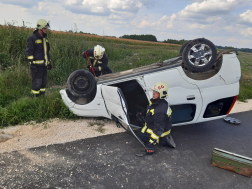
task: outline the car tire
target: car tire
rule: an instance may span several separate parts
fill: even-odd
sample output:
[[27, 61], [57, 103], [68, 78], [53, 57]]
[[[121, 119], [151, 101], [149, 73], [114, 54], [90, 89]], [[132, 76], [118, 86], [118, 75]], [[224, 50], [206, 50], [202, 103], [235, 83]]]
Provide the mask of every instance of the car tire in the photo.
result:
[[179, 56], [182, 56], [183, 51], [187, 45], [192, 41], [190, 40], [185, 42], [184, 42], [181, 47], [179, 52]]
[[187, 44], [183, 51], [182, 56], [182, 60], [186, 67], [190, 70], [197, 72], [201, 72], [206, 71], [213, 67], [216, 61], [217, 57], [217, 50], [214, 44], [210, 41], [204, 38], [200, 38], [191, 41]]
[[85, 70], [77, 70], [73, 72], [72, 72], [68, 78], [67, 83], [68, 89], [71, 93], [73, 95], [76, 97], [89, 98], [91, 98], [95, 96], [96, 92], [96, 85], [97, 83], [93, 75], [89, 71]]

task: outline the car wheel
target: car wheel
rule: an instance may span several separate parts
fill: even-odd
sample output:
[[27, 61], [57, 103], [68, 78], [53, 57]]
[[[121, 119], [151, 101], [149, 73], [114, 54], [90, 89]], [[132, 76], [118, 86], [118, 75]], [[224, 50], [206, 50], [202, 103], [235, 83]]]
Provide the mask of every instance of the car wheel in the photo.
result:
[[188, 69], [197, 72], [207, 71], [208, 70], [215, 64], [217, 56], [217, 50], [214, 44], [210, 41], [204, 38], [198, 38], [200, 39], [196, 39], [189, 42], [183, 51], [182, 56], [182, 60], [186, 67], [190, 68]]
[[188, 41], [187, 41], [184, 43], [182, 45], [179, 52], [179, 55], [182, 56], [183, 51], [187, 45], [192, 41], [190, 40]]
[[68, 88], [68, 89], [73, 95], [77, 97], [88, 98], [93, 98], [96, 93], [96, 81], [94, 77], [89, 71], [85, 70], [77, 70], [73, 72], [72, 72], [68, 78], [67, 84]]

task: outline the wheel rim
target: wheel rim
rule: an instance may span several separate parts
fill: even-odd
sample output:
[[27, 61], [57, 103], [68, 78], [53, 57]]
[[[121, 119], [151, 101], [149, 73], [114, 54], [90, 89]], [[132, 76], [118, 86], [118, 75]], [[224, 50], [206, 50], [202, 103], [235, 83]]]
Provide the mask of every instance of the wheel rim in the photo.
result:
[[90, 83], [88, 79], [89, 78], [87, 78], [83, 76], [79, 76], [75, 78], [73, 82], [74, 89], [77, 91], [82, 93], [86, 91], [90, 88]]
[[188, 53], [188, 59], [191, 65], [198, 67], [202, 67], [208, 64], [212, 58], [212, 51], [210, 47], [208, 45], [204, 44], [195, 44], [195, 45], [191, 47]]

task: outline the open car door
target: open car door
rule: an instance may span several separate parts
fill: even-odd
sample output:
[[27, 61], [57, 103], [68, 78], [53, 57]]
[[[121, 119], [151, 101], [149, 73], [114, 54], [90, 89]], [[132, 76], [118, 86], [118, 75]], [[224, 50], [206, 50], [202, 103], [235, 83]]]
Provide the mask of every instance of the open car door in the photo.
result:
[[120, 88], [102, 85], [101, 88], [102, 94], [103, 100], [104, 98], [105, 105], [109, 115], [111, 118], [112, 120], [115, 116], [121, 122], [128, 126], [130, 121], [127, 115], [127, 104], [124, 98], [124, 96]]
[[[143, 142], [137, 137], [132, 129], [129, 125], [130, 121], [128, 116], [127, 113], [127, 103], [122, 92], [120, 88], [102, 85], [101, 87], [102, 97], [103, 97], [106, 108], [110, 117], [114, 120], [121, 126], [126, 130], [131, 132], [132, 135], [144, 146], [145, 146]], [[126, 125], [127, 128], [126, 128], [122, 125]]]

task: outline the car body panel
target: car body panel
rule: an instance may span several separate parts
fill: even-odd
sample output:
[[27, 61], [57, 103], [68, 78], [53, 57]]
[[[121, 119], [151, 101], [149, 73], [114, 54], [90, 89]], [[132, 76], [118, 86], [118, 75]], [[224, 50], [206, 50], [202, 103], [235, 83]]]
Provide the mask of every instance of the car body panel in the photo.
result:
[[156, 83], [160, 81], [162, 81], [166, 82], [169, 87], [168, 93], [169, 103], [170, 101], [170, 106], [173, 105], [188, 104], [188, 103], [197, 105], [196, 106], [196, 112], [193, 119], [189, 122], [193, 123], [197, 120], [200, 113], [201, 112], [202, 100], [199, 89], [198, 89], [197, 85], [189, 83], [189, 82], [182, 78], [177, 68], [173, 68], [168, 71], [168, 74], [166, 70], [149, 74], [144, 76], [144, 80], [146, 84], [146, 88], [148, 91], [150, 98], [152, 98], [152, 91], [147, 89], [149, 89]]
[[[218, 73], [211, 77], [207, 79], [203, 80], [197, 80], [189, 78], [185, 73], [181, 67], [177, 68], [179, 71], [182, 77], [190, 83], [195, 84], [201, 89], [204, 88], [209, 88], [217, 86], [226, 85], [239, 82], [241, 75], [241, 70], [239, 61], [236, 56], [235, 53], [230, 53], [232, 54], [224, 54], [221, 68], [218, 72]], [[197, 73], [194, 74], [197, 75]]]
[[241, 69], [239, 61], [236, 56], [237, 55], [233, 53], [231, 54], [230, 54], [223, 56], [223, 67], [220, 72], [221, 77], [226, 81], [224, 82], [228, 85], [231, 84], [236, 83], [240, 80], [241, 76]]
[[[203, 100], [202, 110], [205, 110], [208, 104], [217, 100], [220, 99], [226, 98], [238, 95], [239, 89], [239, 82], [236, 83], [228, 85], [218, 86], [213, 87], [205, 88], [200, 89], [200, 90]], [[204, 111], [202, 111], [199, 117], [200, 117], [198, 121], [196, 122], [201, 122], [213, 120], [222, 118], [226, 116], [226, 115], [219, 116], [208, 118], [203, 118]], [[216, 95], [213, 95], [213, 91], [217, 91], [218, 92], [214, 94]]]
[[73, 102], [68, 98], [67, 94], [65, 89], [61, 90], [60, 91], [63, 101], [75, 115], [89, 117], [103, 117], [110, 118], [110, 116], [106, 109], [105, 105], [104, 100], [101, 94], [101, 85], [98, 85], [97, 87], [97, 91], [95, 99], [89, 103], [84, 105], [80, 105]]

